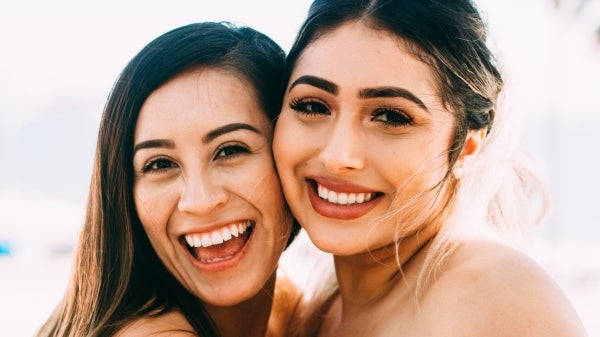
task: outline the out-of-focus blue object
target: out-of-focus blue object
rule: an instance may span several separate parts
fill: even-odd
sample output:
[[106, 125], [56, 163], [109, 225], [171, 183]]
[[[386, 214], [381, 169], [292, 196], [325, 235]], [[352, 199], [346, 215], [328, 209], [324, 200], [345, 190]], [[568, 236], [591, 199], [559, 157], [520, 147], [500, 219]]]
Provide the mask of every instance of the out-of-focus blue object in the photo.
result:
[[12, 255], [11, 254], [11, 245], [10, 241], [0, 239], [0, 256]]

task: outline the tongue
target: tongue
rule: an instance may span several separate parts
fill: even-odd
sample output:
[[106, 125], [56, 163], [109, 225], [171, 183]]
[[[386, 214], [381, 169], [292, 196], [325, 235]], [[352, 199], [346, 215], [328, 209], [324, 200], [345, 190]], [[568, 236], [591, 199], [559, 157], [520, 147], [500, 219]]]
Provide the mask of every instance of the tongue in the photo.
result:
[[220, 260], [228, 259], [234, 255], [243, 248], [247, 240], [247, 235], [241, 235], [238, 237], [234, 237], [230, 240], [222, 243], [222, 244], [215, 245], [208, 247], [194, 248], [196, 258], [202, 262], [206, 263], [217, 262]]

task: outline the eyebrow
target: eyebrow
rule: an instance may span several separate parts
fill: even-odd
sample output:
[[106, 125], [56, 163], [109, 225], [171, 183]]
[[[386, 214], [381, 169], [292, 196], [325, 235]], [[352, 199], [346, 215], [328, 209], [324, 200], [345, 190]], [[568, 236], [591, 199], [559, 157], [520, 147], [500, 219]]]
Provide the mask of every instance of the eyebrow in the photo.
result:
[[[248, 130], [258, 134], [262, 134], [259, 130], [253, 126], [245, 123], [232, 123], [220, 127], [213, 130], [208, 133], [202, 138], [202, 142], [206, 144], [219, 137], [225, 134], [239, 130]], [[172, 149], [176, 147], [173, 141], [165, 139], [153, 139], [151, 140], [143, 141], [135, 145], [133, 153], [135, 154], [138, 151], [142, 149], [155, 148], [163, 148]]]
[[[359, 90], [359, 98], [363, 99], [376, 98], [391, 98], [398, 97], [407, 99], [413, 102], [423, 109], [429, 111], [427, 107], [422, 100], [408, 90], [403, 88], [390, 86], [386, 86], [384, 87], [367, 88]], [[310, 75], [306, 75], [298, 78], [292, 83], [289, 90], [290, 90], [299, 84], [307, 84], [319, 88], [332, 94], [337, 95], [339, 91], [339, 87], [335, 83], [319, 77]]]
[[164, 139], [153, 139], [151, 140], [143, 141], [139, 143], [134, 146], [133, 154], [135, 155], [136, 152], [142, 149], [155, 148], [166, 148], [171, 149], [175, 147], [174, 143], [172, 141]]
[[413, 102], [423, 109], [429, 111], [427, 107], [422, 100], [421, 100], [408, 90], [402, 88], [396, 87], [387, 86], [387, 87], [368, 88], [360, 90], [359, 97], [363, 99], [376, 98], [391, 98], [398, 97], [407, 99]]
[[313, 86], [328, 92], [334, 95], [337, 95], [339, 90], [338, 86], [334, 83], [325, 79], [310, 75], [304, 75], [295, 80], [291, 85], [289, 90], [290, 90], [299, 84], [305, 84]]
[[208, 143], [217, 138], [225, 134], [239, 130], [248, 130], [258, 134], [262, 134], [259, 130], [253, 126], [245, 123], [232, 123], [220, 127], [213, 130], [206, 134], [202, 139], [203, 143]]

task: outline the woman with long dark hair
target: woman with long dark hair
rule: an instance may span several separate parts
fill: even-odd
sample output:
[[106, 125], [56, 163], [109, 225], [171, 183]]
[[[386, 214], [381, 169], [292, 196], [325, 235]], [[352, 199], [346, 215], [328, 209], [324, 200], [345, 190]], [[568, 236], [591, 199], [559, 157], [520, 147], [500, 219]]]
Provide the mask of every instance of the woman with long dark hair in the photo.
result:
[[486, 28], [477, 8], [468, 0], [315, 0], [287, 58], [289, 82], [275, 130], [274, 153], [284, 193], [293, 213], [317, 247], [334, 255], [337, 282], [328, 296], [315, 308], [303, 329], [306, 336], [585, 336], [584, 330], [570, 302], [552, 279], [533, 261], [507, 243], [504, 235], [526, 227], [544, 207], [545, 189], [517, 150], [505, 110], [497, 108], [504, 83], [497, 62], [486, 44]]
[[284, 331], [274, 331], [266, 328], [270, 315], [274, 327], [285, 327], [298, 297], [284, 279], [276, 282], [278, 258], [298, 230], [284, 204], [271, 153], [272, 122], [281, 105], [284, 52], [274, 41], [251, 28], [208, 22], [187, 25], [168, 32], [149, 43], [126, 66], [111, 91], [101, 121], [86, 216], [76, 253], [72, 278], [62, 301], [38, 336], [126, 336], [157, 335], [244, 336], [284, 335]]

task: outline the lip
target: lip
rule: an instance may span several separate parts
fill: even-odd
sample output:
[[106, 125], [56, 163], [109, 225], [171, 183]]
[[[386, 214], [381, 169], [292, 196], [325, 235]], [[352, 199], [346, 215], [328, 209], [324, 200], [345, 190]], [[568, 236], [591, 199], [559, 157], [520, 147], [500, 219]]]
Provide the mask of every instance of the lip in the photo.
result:
[[[381, 193], [370, 190], [358, 185], [350, 183], [330, 180], [320, 177], [311, 177], [306, 179], [306, 183], [310, 202], [314, 210], [319, 214], [325, 217], [342, 220], [349, 220], [358, 218], [366, 214], [378, 204], [381, 199]], [[317, 183], [333, 191], [344, 193], [376, 193], [375, 197], [369, 201], [359, 204], [341, 205], [331, 203], [319, 197], [317, 190]]]
[[[181, 235], [179, 241], [182, 248], [193, 266], [197, 269], [203, 272], [210, 272], [214, 273], [224, 271], [235, 267], [247, 254], [252, 244], [256, 228], [256, 222], [253, 221], [252, 229], [246, 229], [251, 233], [242, 247], [231, 256], [224, 260], [216, 261], [207, 263], [201, 261], [193, 255], [188, 246], [183, 235]], [[239, 222], [240, 221], [233, 221], [221, 227], [222, 228], [231, 224]], [[217, 246], [212, 246], [204, 249], [215, 249]], [[204, 230], [201, 232], [210, 232], [214, 230], [214, 226], [212, 230]], [[197, 231], [196, 231], [192, 233], [202, 233]]]

